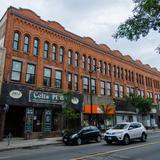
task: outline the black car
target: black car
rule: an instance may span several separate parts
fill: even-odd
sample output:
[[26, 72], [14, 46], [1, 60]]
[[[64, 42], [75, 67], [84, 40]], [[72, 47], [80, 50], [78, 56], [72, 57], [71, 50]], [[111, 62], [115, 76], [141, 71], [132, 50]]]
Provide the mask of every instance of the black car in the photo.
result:
[[77, 130], [75, 130], [71, 132], [64, 134], [63, 139], [63, 143], [67, 144], [66, 145], [70, 144], [74, 144], [81, 145], [82, 143], [86, 143], [92, 140], [96, 140], [94, 141], [99, 142], [101, 141], [101, 133], [99, 129], [95, 126], [88, 126]]

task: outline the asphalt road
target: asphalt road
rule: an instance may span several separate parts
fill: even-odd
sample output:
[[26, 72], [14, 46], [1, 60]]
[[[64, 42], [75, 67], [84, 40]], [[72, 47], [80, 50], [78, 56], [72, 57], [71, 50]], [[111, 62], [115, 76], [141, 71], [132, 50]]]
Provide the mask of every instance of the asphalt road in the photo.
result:
[[134, 142], [129, 145], [125, 146], [126, 145], [119, 145], [115, 144], [111, 145], [106, 144], [103, 140], [101, 143], [94, 143], [86, 144], [79, 146], [67, 146], [63, 145], [51, 146], [47, 146], [38, 148], [26, 149], [21, 149], [8, 151], [0, 152], [0, 160], [70, 160], [68, 159], [75, 160], [127, 160], [160, 160], [160, 133], [153, 133], [155, 134], [150, 134], [148, 135], [148, 139], [146, 143], [138, 142]]

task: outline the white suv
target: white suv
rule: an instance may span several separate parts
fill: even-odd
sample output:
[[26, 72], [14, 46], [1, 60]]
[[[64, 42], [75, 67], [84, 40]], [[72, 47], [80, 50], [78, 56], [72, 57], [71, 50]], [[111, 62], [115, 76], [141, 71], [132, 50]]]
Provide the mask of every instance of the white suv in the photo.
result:
[[104, 141], [105, 139], [106, 143], [111, 144], [113, 142], [123, 142], [125, 144], [129, 144], [131, 140], [138, 139], [139, 139], [143, 142], [145, 142], [147, 139], [147, 135], [145, 127], [140, 123], [138, 122], [123, 122], [118, 124], [112, 128], [106, 131], [106, 133], [104, 135]]

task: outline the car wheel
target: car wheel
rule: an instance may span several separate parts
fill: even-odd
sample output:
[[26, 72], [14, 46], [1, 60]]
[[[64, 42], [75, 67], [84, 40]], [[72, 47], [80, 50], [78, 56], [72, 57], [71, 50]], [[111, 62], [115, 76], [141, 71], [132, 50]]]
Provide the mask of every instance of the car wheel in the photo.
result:
[[147, 138], [147, 135], [144, 133], [142, 133], [141, 140], [142, 142], [146, 142]]
[[101, 142], [101, 136], [98, 136], [96, 140], [96, 142]]
[[82, 142], [81, 138], [78, 138], [77, 140], [77, 144], [80, 145], [82, 144]]
[[125, 135], [123, 139], [123, 143], [126, 145], [128, 145], [130, 143], [130, 139], [128, 135]]

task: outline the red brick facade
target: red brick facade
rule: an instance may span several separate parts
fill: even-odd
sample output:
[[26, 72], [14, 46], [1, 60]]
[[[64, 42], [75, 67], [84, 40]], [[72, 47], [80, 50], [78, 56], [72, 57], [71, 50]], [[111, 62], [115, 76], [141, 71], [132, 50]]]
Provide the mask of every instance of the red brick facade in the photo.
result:
[[[11, 81], [12, 60], [14, 59], [18, 60], [22, 62], [22, 73], [20, 83], [25, 84], [26, 80], [27, 63], [36, 64], [36, 82], [32, 85], [38, 88], [43, 87], [43, 70], [44, 66], [52, 69], [51, 87], [48, 88], [55, 88], [55, 69], [62, 70], [62, 90], [66, 91], [68, 89], [67, 74], [68, 72], [72, 73], [72, 88], [74, 91], [74, 74], [78, 74], [78, 84], [79, 92], [83, 94], [83, 76], [89, 77], [88, 64], [88, 57], [91, 57], [91, 65], [93, 71], [93, 59], [95, 58], [97, 62], [97, 66], [99, 67], [99, 61], [103, 62], [102, 63], [102, 73], [98, 72], [93, 72], [92, 77], [96, 79], [96, 94], [99, 95], [101, 94], [100, 89], [100, 81], [102, 80], [105, 82], [110, 81], [112, 84], [112, 97], [115, 97], [114, 88], [114, 84], [123, 85], [124, 87], [124, 95], [128, 94], [127, 93], [126, 86], [142, 90], [144, 90], [145, 98], [150, 92], [150, 95], [160, 94], [160, 72], [156, 69], [144, 64], [139, 60], [134, 61], [129, 55], [124, 56], [120, 52], [115, 50], [111, 50], [107, 45], [103, 44], [96, 44], [91, 38], [87, 37], [81, 37], [71, 33], [65, 30], [61, 25], [56, 22], [48, 21], [43, 20], [31, 10], [22, 9], [18, 9], [11, 7], [6, 11], [7, 18], [5, 32], [5, 39], [6, 57], [4, 73], [4, 81], [7, 82]], [[39, 52], [38, 56], [33, 56], [33, 43], [35, 36], [39, 41]], [[29, 49], [28, 53], [23, 53], [24, 39], [25, 34], [29, 36]], [[19, 46], [17, 50], [13, 50], [13, 41], [15, 32], [19, 33]], [[49, 54], [47, 59], [43, 59], [44, 47], [44, 42], [47, 42], [49, 45]], [[61, 65], [59, 62], [59, 53], [60, 47], [64, 47], [64, 61]], [[54, 43], [57, 47], [56, 50], [57, 58], [54, 62], [52, 59], [52, 47]], [[68, 66], [68, 51], [71, 50], [72, 54], [72, 64]], [[85, 69], [82, 69], [82, 56], [85, 55], [86, 59], [86, 64]], [[75, 67], [75, 52], [78, 52], [78, 67]], [[109, 70], [108, 65], [111, 65], [111, 75], [108, 74]], [[105, 62], [106, 64], [106, 72], [105, 74], [104, 67]], [[105, 85], [105, 89], [106, 91], [106, 83]], [[105, 96], [107, 92], [105, 91]]]

